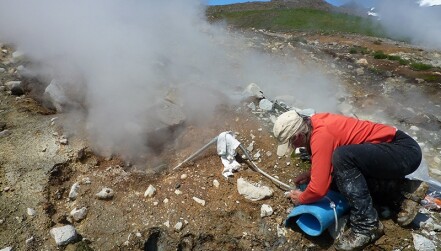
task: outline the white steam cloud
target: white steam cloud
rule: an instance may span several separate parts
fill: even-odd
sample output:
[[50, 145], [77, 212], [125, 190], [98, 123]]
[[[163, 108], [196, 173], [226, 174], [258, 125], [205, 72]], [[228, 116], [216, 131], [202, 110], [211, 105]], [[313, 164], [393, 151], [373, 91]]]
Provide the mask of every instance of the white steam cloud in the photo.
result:
[[79, 117], [84, 118], [86, 125], [86, 134], [96, 149], [114, 152], [130, 158], [148, 150], [146, 146], [146, 133], [153, 128], [152, 121], [146, 121], [151, 107], [160, 102], [171, 88], [179, 90], [186, 115], [191, 119], [214, 116], [214, 108], [219, 103], [237, 101], [234, 90], [253, 82], [261, 86], [269, 97], [284, 94], [293, 95], [307, 107], [311, 107], [319, 111], [333, 111], [335, 107], [335, 96], [331, 96], [333, 88], [330, 82], [317, 71], [312, 73], [305, 67], [299, 67], [294, 58], [271, 56], [248, 49], [243, 38], [227, 32], [225, 28], [209, 24], [205, 19], [205, 7], [200, 0], [93, 0], [41, 0], [37, 1], [19, 0], [0, 0], [0, 41], [11, 43], [39, 67], [34, 67], [35, 73], [48, 83], [56, 78], [72, 98], [81, 101], [81, 109], [76, 109], [69, 122], [77, 121]]
[[381, 18], [381, 22], [390, 34], [400, 38], [409, 39], [412, 43], [431, 48], [441, 49], [441, 6], [421, 7], [419, 3], [414, 0], [403, 0], [399, 1], [393, 0], [387, 0], [383, 1], [377, 1], [377, 12]]

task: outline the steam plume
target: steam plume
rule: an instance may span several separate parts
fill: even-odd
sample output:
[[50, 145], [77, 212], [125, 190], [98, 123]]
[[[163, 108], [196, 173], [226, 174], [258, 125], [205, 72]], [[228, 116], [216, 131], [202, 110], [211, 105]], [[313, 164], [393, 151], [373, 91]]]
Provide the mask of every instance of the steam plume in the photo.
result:
[[289, 93], [298, 98], [306, 106], [328, 111], [335, 107], [335, 99], [330, 94], [330, 81], [317, 72], [311, 73], [305, 68], [300, 68], [294, 58], [280, 58], [263, 54], [245, 48], [246, 41], [239, 36], [228, 33], [224, 27], [211, 25], [205, 21], [205, 7], [199, 0], [149, 0], [42, 0], [38, 1], [16, 0], [0, 0], [0, 41], [12, 43], [34, 62], [39, 62], [35, 75], [43, 76], [49, 84], [51, 79], [59, 80], [75, 101], [80, 99], [84, 107], [71, 115], [71, 121], [77, 121], [78, 116], [85, 118], [86, 133], [97, 149], [120, 153], [129, 158], [148, 150], [145, 146], [145, 132], [151, 130], [151, 123], [145, 121], [151, 107], [162, 99], [170, 88], [180, 89], [187, 114], [192, 118], [213, 116], [214, 107], [228, 97], [230, 103], [235, 101], [233, 88], [239, 86], [243, 87], [252, 82], [257, 83], [271, 96]]

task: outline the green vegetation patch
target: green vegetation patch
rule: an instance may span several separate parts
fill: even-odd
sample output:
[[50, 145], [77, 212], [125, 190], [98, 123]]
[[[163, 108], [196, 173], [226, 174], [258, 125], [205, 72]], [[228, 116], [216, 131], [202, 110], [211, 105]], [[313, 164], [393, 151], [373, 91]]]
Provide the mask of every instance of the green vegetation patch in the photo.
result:
[[373, 55], [374, 58], [377, 59], [386, 59], [388, 58], [388, 54], [387, 56], [383, 51], [379, 50], [381, 51], [375, 51]]
[[365, 47], [357, 46], [353, 46], [355, 47], [351, 47], [349, 51], [350, 54], [355, 54], [360, 53], [364, 55], [369, 53], [368, 49]]
[[223, 18], [232, 24], [241, 27], [252, 27], [260, 29], [269, 29], [275, 31], [292, 31], [296, 30], [324, 32], [334, 32], [357, 33], [371, 36], [384, 37], [384, 32], [379, 24], [371, 20], [365, 18], [339, 13], [332, 13], [320, 10], [310, 9], [273, 9], [271, 10], [261, 10], [241, 11], [222, 13], [219, 18]]
[[420, 63], [414, 62], [416, 63], [411, 63], [410, 65], [411, 69], [415, 70], [416, 71], [421, 71], [428, 70], [432, 68], [433, 68], [433, 66], [428, 64]]

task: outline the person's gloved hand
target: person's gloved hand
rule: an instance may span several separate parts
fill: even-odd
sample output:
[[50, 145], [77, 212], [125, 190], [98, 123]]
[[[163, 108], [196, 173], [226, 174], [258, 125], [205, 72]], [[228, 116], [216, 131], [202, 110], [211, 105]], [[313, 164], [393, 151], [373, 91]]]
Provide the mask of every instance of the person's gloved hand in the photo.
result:
[[305, 184], [309, 182], [310, 180], [310, 175], [311, 175], [310, 171], [306, 171], [308, 172], [305, 172], [301, 174], [294, 179], [294, 183], [297, 185]]

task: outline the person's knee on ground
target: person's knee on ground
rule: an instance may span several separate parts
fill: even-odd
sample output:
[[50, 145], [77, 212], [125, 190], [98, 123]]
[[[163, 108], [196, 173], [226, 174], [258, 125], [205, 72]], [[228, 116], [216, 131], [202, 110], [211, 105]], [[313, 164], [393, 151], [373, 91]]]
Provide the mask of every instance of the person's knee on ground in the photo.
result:
[[332, 159], [334, 180], [340, 192], [349, 201], [350, 211], [350, 229], [337, 239], [335, 246], [337, 250], [349, 250], [360, 249], [377, 240], [384, 233], [382, 225], [379, 221], [377, 212], [373, 206], [372, 200], [365, 178], [362, 173], [357, 167], [354, 157], [347, 147], [342, 148], [338, 148], [334, 151]]

